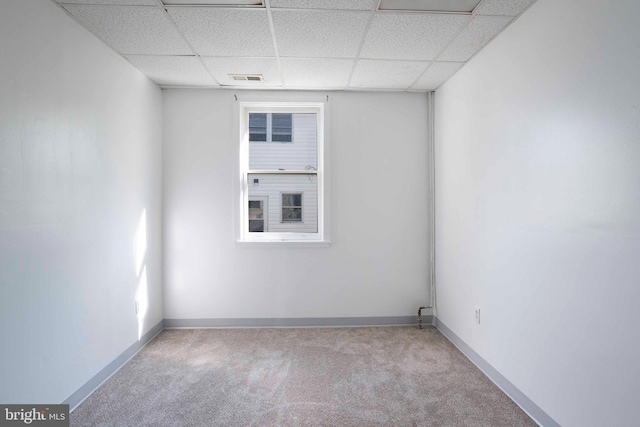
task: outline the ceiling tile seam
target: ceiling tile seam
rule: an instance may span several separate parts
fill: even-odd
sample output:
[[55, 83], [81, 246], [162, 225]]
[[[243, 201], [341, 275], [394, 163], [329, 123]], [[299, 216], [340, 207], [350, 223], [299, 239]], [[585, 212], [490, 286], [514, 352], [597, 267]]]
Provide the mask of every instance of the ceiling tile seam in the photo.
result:
[[162, 4], [165, 9], [201, 9], [205, 10], [228, 11], [242, 11], [257, 12], [266, 10], [266, 7], [226, 7], [197, 4], [195, 5], [166, 5]]
[[200, 55], [192, 45], [171, 17], [167, 9], [161, 0], [156, 0], [164, 15], [168, 21], [174, 28], [183, 40], [191, 50], [194, 54], [197, 59], [206, 72], [211, 78], [216, 85], [220, 86], [220, 83], [211, 72], [204, 62]]
[[434, 61], [429, 61], [429, 62], [424, 69], [419, 75], [417, 79], [413, 81], [410, 85], [406, 87], [403, 91], [406, 91], [404, 92], [411, 90], [414, 85], [423, 77], [429, 68], [433, 65]]
[[77, 3], [58, 3], [54, 0], [50, 0], [55, 4], [59, 6], [71, 6], [80, 9], [99, 9], [97, 8], [106, 9], [154, 9], [159, 7], [148, 4], [99, 4]]
[[[462, 68], [483, 50], [495, 39], [501, 34], [509, 27], [536, 2], [534, 1], [518, 15], [514, 17], [508, 16], [496, 15], [499, 17], [511, 17], [511, 20], [499, 31], [491, 38], [479, 49], [466, 61], [462, 64], [464, 65], [458, 69], [455, 74], [459, 72]], [[437, 89], [449, 80], [454, 75], [452, 75], [440, 84], [436, 89]], [[488, 15], [477, 15], [480, 16], [490, 16]], [[446, 61], [439, 61], [442, 62], [448, 62]], [[441, 51], [440, 55], [443, 53]]]
[[[312, 88], [301, 86], [293, 86], [287, 89], [291, 91], [320, 92], [326, 91], [367, 92], [376, 92], [397, 93], [399, 89], [393, 88], [381, 88], [355, 87], [346, 89], [341, 86], [335, 87], [328, 87]], [[219, 86], [209, 85], [187, 85], [165, 84], [158, 85], [163, 89], [201, 89], [203, 88], [221, 90], [255, 90], [258, 88], [246, 86], [239, 86], [223, 85]], [[282, 91], [282, 88], [278, 86], [271, 86], [267, 87], [262, 87], [257, 90]], [[407, 92], [416, 93], [420, 93], [431, 92], [432, 90], [415, 89]]]
[[76, 3], [58, 3], [54, 0], [50, 0], [55, 4], [61, 6], [70, 6], [89, 9], [94, 8], [120, 8], [143, 9], [149, 9], [156, 8], [156, 5], [145, 5], [123, 4], [98, 4]]
[[476, 6], [471, 13], [474, 15], [481, 9], [484, 3], [490, 1], [488, 0], [481, 0]]
[[127, 56], [139, 56], [160, 57], [173, 57], [190, 58], [194, 58], [198, 56], [194, 54], [169, 54], [137, 53], [124, 53], [120, 55]]
[[[438, 54], [433, 58], [432, 62], [423, 72], [406, 90], [412, 90], [415, 85], [422, 79], [430, 67], [436, 62], [445, 62], [443, 61], [438, 61], [438, 59], [453, 43], [464, 31], [474, 19], [481, 7], [487, 0], [481, 0], [471, 13], [469, 18], [465, 24], [460, 30]], [[474, 57], [482, 48], [475, 52]], [[444, 82], [442, 82], [438, 87], [442, 85]], [[462, 68], [466, 62], [466, 60], [463, 64]], [[448, 77], [445, 81], [445, 83], [448, 79]]]
[[[476, 56], [487, 46], [496, 38], [509, 27], [536, 2], [535, 0], [528, 6], [517, 15], [512, 17], [511, 15], [504, 16], [500, 15], [485, 15], [475, 14], [475, 12], [486, 0], [482, 0], [479, 4], [474, 11], [474, 15], [483, 17], [488, 16], [511, 17], [511, 20], [479, 49], [466, 61], [463, 62], [463, 64], [457, 71], [442, 82], [433, 90], [435, 91], [450, 79], [456, 74], [469, 62]], [[434, 61], [435, 62], [439, 56], [440, 56], [445, 52], [444, 51], [440, 52]], [[449, 62], [447, 61], [437, 61], [439, 62]], [[414, 82], [414, 86], [415, 84], [418, 82]]]
[[[400, 10], [375, 10], [375, 14], [399, 14], [422, 15], [454, 15], [471, 16], [474, 12], [457, 12], [435, 11], [422, 11]], [[301, 13], [313, 11], [325, 11], [345, 13], [360, 13], [365, 12], [368, 10], [358, 9], [336, 9], [319, 7], [315, 8], [292, 8], [270, 7], [274, 11], [281, 12], [279, 11], [288, 12]], [[186, 6], [172, 5], [166, 7], [177, 7], [208, 8], [208, 6], [202, 5]], [[238, 8], [214, 7], [217, 9], [238, 10]], [[511, 15], [504, 15], [478, 14], [482, 16], [513, 16]], [[247, 8], [251, 10], [255, 8]]]
[[[440, 61], [436, 60], [397, 58], [377, 58], [361, 57], [360, 60], [394, 62], [433, 62], [456, 63], [464, 64], [467, 61], [452, 60]], [[354, 57], [343, 57], [297, 56], [280, 56], [280, 59], [293, 60], [293, 61], [298, 60], [304, 61], [305, 60], [331, 60], [352, 61]], [[251, 60], [264, 59], [268, 60], [277, 58], [274, 56], [247, 56], [225, 55], [199, 55], [205, 59], [227, 59], [231, 58], [236, 59], [244, 59]], [[148, 54], [135, 54], [137, 55], [160, 56], [197, 56], [195, 55], [170, 55]]]
[[510, 18], [514, 18], [518, 16], [518, 15], [507, 14], [507, 15], [486, 14], [485, 14], [477, 14], [474, 16], [483, 17], [487, 17]]
[[[106, 47], [120, 57], [150, 80], [152, 80], [146, 74], [132, 63], [127, 57], [127, 55], [136, 55], [132, 53], [130, 54], [119, 52], [113, 47], [104, 39], [100, 36], [96, 34], [92, 31], [81, 21], [61, 4], [57, 3], [55, 0], [51, 0], [51, 2], [64, 12], [68, 16], [75, 22], [79, 25], [99, 41]], [[66, 4], [69, 6], [79, 6], [76, 4]], [[156, 7], [154, 6], [145, 6], [148, 7]]]
[[484, 16], [518, 16], [516, 15], [501, 15], [483, 14], [477, 12], [481, 10], [481, 9], [484, 4], [485, 3], [489, 1], [490, 0], [481, 0], [477, 6], [476, 6], [472, 12], [473, 15]]
[[354, 9], [341, 9], [319, 8], [285, 8], [271, 7], [272, 11], [279, 12], [307, 13], [312, 12], [320, 11], [325, 12], [332, 12], [349, 13], [360, 14], [368, 12], [370, 10]]
[[[360, 57], [357, 59], [362, 60], [373, 61], [396, 62], [430, 62], [435, 61], [432, 59], [421, 59], [399, 58], [386, 58], [364, 57]], [[464, 62], [462, 61], [443, 61], [446, 62]], [[338, 59], [340, 58], [335, 58]]]
[[[441, 50], [440, 52], [433, 57], [430, 64], [425, 69], [418, 77], [418, 78], [411, 83], [405, 90], [407, 91], [412, 89], [417, 84], [434, 62], [438, 61], [438, 59], [453, 43], [460, 36], [473, 20], [476, 16], [472, 13], [469, 17], [465, 23], [461, 28]], [[478, 9], [477, 6], [474, 11]], [[482, 4], [483, 0], [479, 5]], [[438, 62], [443, 62], [442, 60]]]
[[278, 71], [280, 78], [280, 83], [282, 88], [285, 89], [286, 87], [284, 79], [284, 75], [279, 53], [277, 42], [277, 38], [275, 32], [275, 28], [271, 11], [270, 0], [264, 0], [272, 39], [276, 61], [278, 67]]
[[209, 59], [236, 59], [259, 60], [272, 60], [277, 58], [274, 56], [246, 56], [226, 55], [201, 55], [202, 58]]
[[374, 2], [374, 3], [370, 11], [368, 20], [365, 27], [363, 31], [363, 35], [359, 46], [355, 56], [353, 60], [353, 63], [345, 88], [346, 89], [350, 88], [353, 76], [363, 48], [374, 17], [376, 13], [376, 11], [379, 7], [382, 0], [378, 0]]
[[204, 88], [209, 89], [217, 89], [221, 88], [221, 86], [209, 85], [185, 85], [165, 84], [161, 84], [163, 85], [158, 85], [163, 89], [191, 89], [200, 90]]
[[364, 92], [394, 92], [396, 93], [400, 91], [396, 88], [391, 88], [371, 87], [352, 87], [347, 89], [347, 91]]
[[436, 15], [471, 16], [473, 13], [465, 12], [457, 12], [435, 11], [422, 11], [400, 10], [379, 10], [375, 13], [383, 15], [387, 14], [394, 15]]

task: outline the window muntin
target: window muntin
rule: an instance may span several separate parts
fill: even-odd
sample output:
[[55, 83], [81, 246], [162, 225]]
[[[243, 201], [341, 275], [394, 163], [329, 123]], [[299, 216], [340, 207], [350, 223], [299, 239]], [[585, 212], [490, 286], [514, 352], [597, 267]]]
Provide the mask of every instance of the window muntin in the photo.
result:
[[[240, 110], [241, 145], [240, 154], [241, 177], [242, 181], [240, 241], [323, 241], [324, 219], [323, 185], [324, 103], [286, 104], [252, 104], [242, 103]], [[252, 135], [264, 132], [264, 118], [267, 122], [267, 140], [279, 134], [290, 134], [291, 142], [287, 144], [266, 144], [262, 141], [252, 140]], [[259, 220], [251, 215], [249, 202], [261, 197], [265, 199], [262, 205], [263, 213], [263, 228], [257, 223], [249, 222]], [[254, 215], [258, 204], [253, 204]]]

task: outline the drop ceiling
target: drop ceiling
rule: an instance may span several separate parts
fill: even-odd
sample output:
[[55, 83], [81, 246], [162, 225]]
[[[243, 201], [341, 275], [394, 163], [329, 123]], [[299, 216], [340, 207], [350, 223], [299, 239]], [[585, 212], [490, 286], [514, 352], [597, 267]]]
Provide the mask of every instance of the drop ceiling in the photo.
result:
[[[476, 7], [467, 0], [444, 0], [445, 4], [458, 4], [464, 12], [442, 12], [434, 0], [413, 0], [414, 4], [426, 6], [432, 11], [380, 10], [380, 0], [244, 0], [245, 6], [212, 6], [202, 4], [212, 0], [116, 0], [52, 0], [82, 25], [162, 87], [188, 87], [272, 89], [433, 91], [456, 73], [462, 66], [536, 0], [482, 0]], [[263, 80], [235, 80], [232, 75], [261, 75]], [[402, 8], [401, 2], [385, 0], [382, 7]]]

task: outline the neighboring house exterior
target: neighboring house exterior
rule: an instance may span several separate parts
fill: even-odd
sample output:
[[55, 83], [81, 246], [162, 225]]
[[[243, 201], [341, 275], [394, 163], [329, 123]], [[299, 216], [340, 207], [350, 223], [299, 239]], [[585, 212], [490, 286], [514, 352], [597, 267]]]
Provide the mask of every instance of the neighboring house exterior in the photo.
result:
[[250, 114], [249, 167], [251, 171], [278, 170], [283, 172], [278, 174], [252, 173], [248, 174], [249, 232], [285, 232], [314, 233], [318, 231], [318, 191], [316, 171], [317, 167], [317, 115], [312, 113], [281, 114], [257, 113]]

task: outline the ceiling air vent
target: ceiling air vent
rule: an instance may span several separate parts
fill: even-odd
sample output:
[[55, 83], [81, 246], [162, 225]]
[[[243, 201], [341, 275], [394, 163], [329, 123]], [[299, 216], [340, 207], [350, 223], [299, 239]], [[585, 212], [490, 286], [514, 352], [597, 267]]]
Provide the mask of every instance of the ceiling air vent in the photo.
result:
[[248, 81], [259, 82], [264, 80], [263, 75], [259, 74], [229, 74], [229, 75], [233, 80], [238, 81]]

